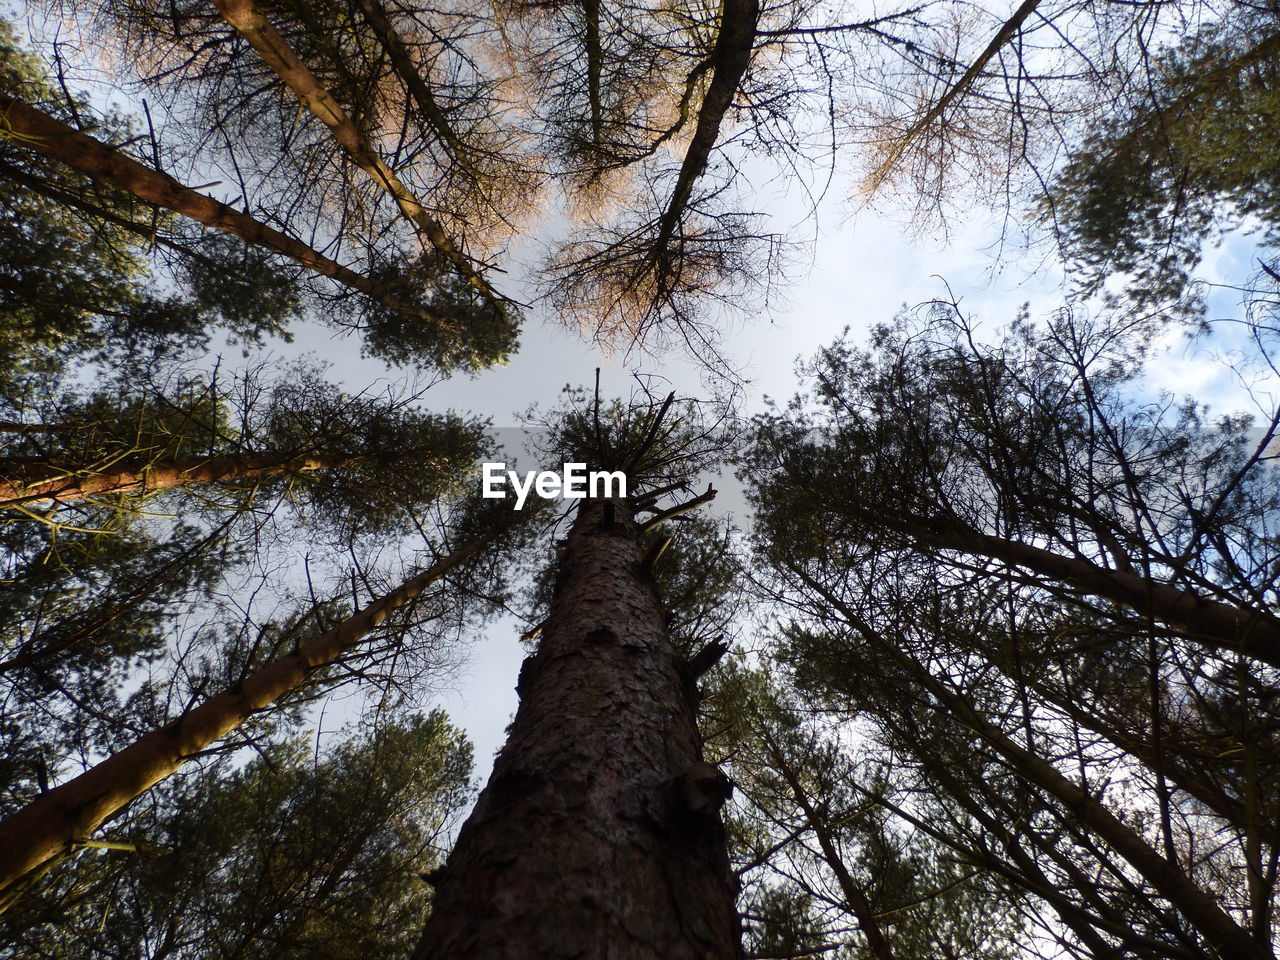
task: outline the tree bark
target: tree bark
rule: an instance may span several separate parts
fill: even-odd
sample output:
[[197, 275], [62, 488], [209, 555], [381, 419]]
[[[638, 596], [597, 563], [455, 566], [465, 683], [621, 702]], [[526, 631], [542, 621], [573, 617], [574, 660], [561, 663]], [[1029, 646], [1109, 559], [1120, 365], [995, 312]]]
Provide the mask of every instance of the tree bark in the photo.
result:
[[185, 186], [163, 172], [151, 168], [15, 98], [0, 92], [0, 128], [10, 142], [65, 164], [95, 180], [135, 196], [152, 205], [172, 211], [204, 225], [215, 228], [282, 255], [353, 290], [361, 292], [388, 309], [435, 327], [457, 339], [457, 326], [424, 309], [401, 301], [386, 293], [376, 281], [330, 259], [304, 243], [270, 227], [255, 218]]
[[214, 696], [69, 781], [41, 794], [25, 807], [0, 822], [0, 900], [5, 891], [45, 865], [62, 856], [157, 783], [175, 772], [190, 758], [242, 725], [251, 715], [304, 684], [318, 670], [336, 661], [397, 609], [459, 565], [473, 558], [493, 538], [484, 536], [453, 552], [398, 588], [374, 601], [335, 627], [308, 640], [295, 653], [273, 660], [235, 685]]
[[665, 262], [666, 250], [687, 207], [695, 183], [705, 171], [724, 119], [750, 63], [760, 12], [759, 0], [724, 0], [720, 28], [710, 58], [712, 77], [700, 107], [694, 132], [682, 162], [668, 205], [659, 222], [658, 236], [655, 242], [656, 259]]
[[597, 150], [602, 149], [603, 137], [603, 116], [601, 90], [602, 54], [600, 31], [600, 0], [581, 0], [584, 17], [584, 45], [586, 57], [587, 86], [593, 147]]
[[584, 500], [565, 546], [550, 610], [536, 653], [525, 661], [517, 688], [522, 700], [490, 779], [437, 880], [437, 896], [414, 959], [466, 957], [470, 960], [573, 958], [580, 960], [716, 960], [741, 957], [739, 920], [719, 809], [731, 790], [726, 778], [703, 760], [695, 716], [697, 693], [667, 635], [663, 611], [644, 566], [640, 533], [630, 507], [622, 500]]
[[254, 455], [180, 459], [149, 462], [133, 459], [119, 461], [106, 470], [82, 474], [57, 467], [44, 458], [0, 458], [0, 508], [39, 503], [71, 503], [95, 496], [139, 492], [153, 492], [188, 485], [252, 479], [342, 467], [355, 462], [350, 458], [306, 456]]

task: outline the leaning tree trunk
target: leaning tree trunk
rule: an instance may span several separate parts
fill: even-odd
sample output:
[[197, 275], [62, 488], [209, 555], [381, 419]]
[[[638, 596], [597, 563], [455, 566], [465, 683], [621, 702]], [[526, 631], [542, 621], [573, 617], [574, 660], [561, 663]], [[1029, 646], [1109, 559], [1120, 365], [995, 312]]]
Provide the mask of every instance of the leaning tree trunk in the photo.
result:
[[703, 760], [695, 715], [697, 696], [694, 681], [668, 638], [663, 611], [648, 575], [633, 510], [623, 501], [584, 500], [564, 549], [551, 606], [536, 653], [525, 661], [517, 688], [522, 700], [494, 769], [444, 868], [434, 875], [437, 896], [414, 959], [466, 957], [470, 960], [566, 958], [625, 960], [706, 960], [741, 957], [739, 922], [719, 808], [730, 793], [727, 779]]
[[0, 90], [0, 130], [8, 141], [43, 156], [59, 161], [99, 182], [133, 195], [151, 205], [168, 210], [284, 256], [351, 289], [359, 291], [393, 312], [441, 331], [444, 336], [455, 339], [462, 335], [454, 323], [421, 307], [401, 301], [387, 292], [384, 285], [335, 261], [292, 236], [286, 234], [234, 208], [182, 184], [160, 170], [150, 168], [114, 148], [66, 125], [61, 121]]
[[143, 458], [130, 458], [117, 461], [108, 468], [80, 473], [57, 466], [43, 457], [0, 457], [0, 508], [42, 503], [71, 503], [97, 496], [141, 492], [148, 493], [201, 484], [258, 479], [352, 466], [357, 459], [350, 457], [254, 454], [149, 461]]
[[367, 174], [374, 183], [391, 196], [404, 218], [413, 224], [426, 245], [434, 247], [450, 261], [459, 275], [484, 296], [487, 301], [501, 310], [502, 301], [466, 254], [462, 252], [423, 203], [374, 149], [367, 135], [356, 126], [314, 73], [306, 66], [252, 0], [211, 0], [212, 4], [229, 24], [257, 51], [263, 60], [296, 96], [300, 105], [327, 126], [348, 159]]
[[486, 533], [447, 555], [394, 590], [379, 597], [333, 627], [303, 642], [295, 651], [271, 660], [223, 691], [212, 696], [165, 725], [150, 732], [70, 780], [44, 792], [0, 822], [0, 913], [11, 904], [27, 882], [47, 865], [82, 845], [95, 830], [117, 815], [157, 783], [177, 772], [184, 764], [284, 696], [300, 688], [354, 647], [397, 609], [419, 596], [421, 592], [480, 553], [494, 538]]
[[978, 555], [1029, 571], [1151, 616], [1186, 633], [1206, 645], [1240, 654], [1280, 668], [1280, 617], [1260, 608], [1239, 606], [1128, 571], [1101, 567], [1081, 556], [1069, 556], [1017, 540], [994, 536], [977, 530], [944, 527], [914, 518], [900, 525], [905, 534], [928, 546]]

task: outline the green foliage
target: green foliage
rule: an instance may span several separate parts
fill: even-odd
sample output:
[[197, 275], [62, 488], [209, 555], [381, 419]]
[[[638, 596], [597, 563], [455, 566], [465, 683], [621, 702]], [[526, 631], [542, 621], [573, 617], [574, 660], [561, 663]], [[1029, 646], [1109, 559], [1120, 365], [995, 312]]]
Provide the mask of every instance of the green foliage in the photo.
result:
[[308, 472], [290, 477], [290, 493], [305, 523], [340, 540], [411, 532], [413, 515], [435, 501], [462, 492], [488, 444], [487, 421], [451, 412], [433, 413], [422, 410], [424, 396], [390, 388], [380, 392], [344, 393], [322, 378], [322, 367], [302, 363], [283, 372], [253, 408], [241, 411], [238, 449], [287, 455], [327, 457], [336, 462], [335, 468]]
[[1207, 24], [1157, 56], [1150, 85], [1134, 92], [1118, 110], [1104, 112], [1053, 181], [1041, 208], [1061, 231], [1067, 253], [1081, 269], [1086, 290], [1095, 290], [1115, 271], [1129, 275], [1123, 296], [1141, 306], [1163, 310], [1189, 294], [1188, 287], [1206, 244], [1241, 226], [1261, 225], [1263, 243], [1273, 245], [1280, 230], [1280, 86], [1280, 24], [1274, 11], [1257, 8]]
[[659, 594], [668, 616], [668, 630], [672, 641], [685, 656], [695, 654], [704, 644], [720, 641], [732, 645], [741, 631], [747, 605], [746, 564], [740, 552], [738, 533], [731, 524], [700, 511], [686, 516], [672, 529], [659, 528], [652, 540], [672, 538], [653, 570]]
[[69, 865], [47, 878], [0, 928], [0, 956], [60, 958], [239, 957], [245, 960], [325, 957], [334, 959], [408, 955], [430, 900], [430, 887], [421, 876], [439, 860], [448, 829], [470, 797], [471, 746], [441, 712], [385, 723], [335, 743], [317, 757], [306, 742], [268, 746], [257, 759], [234, 771], [226, 761], [162, 791], [152, 804], [115, 833], [120, 844], [132, 844], [136, 850], [85, 849]]
[[811, 955], [825, 946], [820, 923], [813, 916], [812, 896], [804, 891], [799, 885], [790, 884], [783, 886], [754, 886], [742, 899], [741, 911], [745, 921], [745, 948], [748, 955], [755, 957], [801, 957]]
[[[0, 137], [0, 362], [5, 372], [2, 386], [26, 369], [37, 375], [56, 373], [73, 360], [118, 364], [159, 356], [181, 355], [206, 344], [211, 330], [219, 326], [243, 341], [260, 342], [264, 335], [284, 335], [286, 322], [300, 312], [297, 273], [225, 236], [186, 235], [187, 228], [129, 195], [93, 183], [88, 178], [25, 148], [18, 137]], [[74, 98], [52, 82], [39, 58], [19, 47], [9, 24], [0, 21], [0, 89], [108, 143], [135, 140], [134, 123], [116, 112], [100, 116], [83, 100]]]
[[194, 255], [175, 257], [175, 266], [189, 304], [197, 308], [205, 324], [223, 326], [236, 340], [259, 345], [267, 335], [289, 341], [288, 323], [301, 313], [303, 305], [300, 269], [226, 234], [210, 233], [186, 245]]
[[[517, 306], [484, 294], [354, 166], [278, 77], [209, 4], [68, 2], [124, 64], [113, 78], [166, 112], [160, 144], [119, 115], [96, 116], [5, 33], [0, 39], [0, 87], [149, 163], [223, 178], [230, 202], [367, 275], [398, 301], [446, 320], [438, 326], [345, 293], [223, 233], [199, 231], [0, 140], [0, 411], [43, 430], [6, 432], [3, 467], [51, 466], [84, 476], [187, 458], [328, 458], [329, 467], [29, 512], [2, 528], [0, 805], [11, 808], [315, 635], [397, 581], [403, 535], [437, 556], [479, 531], [502, 530], [502, 542], [240, 731], [222, 751], [253, 740], [261, 754], [237, 769], [224, 754], [109, 824], [103, 836], [137, 850], [88, 849], [42, 879], [0, 936], [14, 957], [360, 957], [407, 953], [429, 893], [416, 874], [435, 860], [443, 823], [464, 795], [469, 759], [443, 717], [412, 718], [312, 757], [301, 745], [273, 742], [319, 693], [354, 676], [378, 684], [388, 711], [416, 697], [443, 644], [507, 594], [503, 567], [546, 514], [459, 496], [486, 441], [475, 418], [423, 412], [416, 395], [341, 392], [314, 365], [231, 377], [168, 364], [205, 348], [212, 329], [253, 347], [309, 318], [363, 331], [364, 352], [398, 365], [469, 371], [506, 361], [517, 348]], [[996, 536], [1138, 575], [1270, 617], [1277, 607], [1276, 483], [1251, 421], [1142, 393], [1142, 323], [1059, 316], [1042, 332], [1022, 318], [993, 345], [945, 310], [876, 330], [869, 351], [839, 342], [812, 365], [816, 398], [761, 419], [745, 465], [756, 493], [758, 566], [738, 558], [730, 529], [701, 518], [674, 518], [643, 537], [651, 559], [671, 529], [677, 534], [653, 571], [682, 654], [741, 628], [747, 581], [772, 605], [759, 625], [772, 643], [706, 681], [708, 741], [741, 790], [732, 827], [755, 955], [873, 957], [876, 929], [898, 957], [983, 957], [1070, 950], [1197, 958], [1209, 952], [1201, 936], [1065, 807], [1023, 776], [923, 681], [936, 675], [1004, 736], [1071, 774], [1214, 899], [1265, 927], [1275, 884], [1275, 680], [1152, 615], [966, 548], [965, 537]], [[726, 292], [723, 279], [768, 280], [750, 215], [732, 209], [732, 167], [713, 152], [725, 135], [797, 153], [801, 93], [787, 77], [795, 50], [823, 65], [800, 81], [833, 97], [819, 112], [850, 120], [830, 64], [872, 36], [910, 66], [880, 90], [888, 101], [958, 76], [968, 20], [925, 49], [924, 7], [825, 32], [805, 6], [769, 6], [743, 42], [751, 74], [703, 118], [701, 104], [728, 54], [719, 31], [734, 4], [386, 5], [415, 73], [405, 76], [367, 3], [282, 1], [264, 6], [286, 41], [478, 268], [520, 234], [554, 172], [569, 219], [592, 224], [546, 261], [562, 271], [559, 304], [599, 330], [641, 335], [672, 322], [697, 352], [715, 356], [715, 322], [692, 308]], [[1152, 85], [1075, 146], [1052, 186], [1053, 212], [1090, 291], [1118, 269], [1136, 278], [1125, 296], [1149, 307], [1183, 296], [1206, 239], [1253, 218], [1272, 236], [1277, 219], [1275, 15], [1232, 9], [1150, 63]], [[713, 411], [682, 401], [610, 402], [576, 391], [547, 417], [546, 460], [626, 472], [641, 516], [667, 497], [688, 497], [733, 440]], [[1003, 51], [920, 143], [924, 154], [984, 160], [989, 117], [1007, 121], [999, 83], [1030, 89], [1020, 47]], [[1069, 7], [1118, 60], [1165, 4], [1091, 16]], [[1009, 94], [1019, 121], [1058, 123], [1058, 103], [1019, 100]], [[673, 198], [671, 149], [696, 140], [700, 148]], [[1043, 7], [1018, 39], [1063, 28], [1068, 16]], [[348, 550], [351, 562], [312, 560], [312, 545]]]
[[[637, 521], [642, 525], [669, 505], [692, 499], [701, 474], [722, 462], [730, 437], [719, 405], [645, 396], [628, 401], [602, 401], [585, 390], [566, 386], [561, 405], [545, 413], [534, 408], [525, 415], [527, 425], [538, 429], [533, 453], [542, 464], [585, 463], [587, 471], [621, 471], [626, 475], [628, 500], [637, 507]], [[686, 654], [733, 631], [741, 599], [741, 571], [734, 553], [732, 529], [727, 524], [692, 513], [678, 516], [643, 535], [646, 550], [658, 560], [651, 569], [669, 620], [671, 640]], [[557, 544], [549, 560], [539, 556], [532, 566], [531, 616], [536, 622], [550, 602], [559, 561]], [[531, 497], [523, 510], [550, 509], [551, 502]]]
[[226, 540], [227, 527], [207, 529], [177, 524], [169, 531], [155, 530], [135, 517], [98, 513], [103, 532], [62, 531], [45, 524], [10, 523], [0, 526], [0, 543], [6, 559], [0, 577], [0, 687], [6, 705], [0, 731], [0, 807], [8, 814], [45, 784], [73, 768], [87, 752], [117, 748], [137, 735], [125, 703], [124, 683], [131, 672], [160, 659], [167, 650], [172, 630], [208, 596], [214, 585], [243, 559], [242, 552]]
[[447, 331], [373, 302], [359, 304], [359, 311], [349, 323], [362, 330], [365, 352], [395, 365], [410, 366], [428, 357], [442, 370], [479, 370], [495, 365], [505, 365], [518, 348], [519, 314], [515, 304], [494, 304], [480, 294], [475, 287], [455, 274], [443, 256], [428, 252], [410, 262], [384, 266], [372, 272], [376, 282], [401, 301], [447, 319]]
[[[305, 315], [363, 331], [365, 351], [397, 365], [476, 370], [506, 361], [517, 346], [519, 318], [515, 305], [486, 299], [435, 252], [413, 256], [398, 248], [369, 254], [367, 269], [375, 283], [403, 302], [443, 318], [435, 325], [360, 297], [341, 296], [308, 279], [302, 268], [224, 233], [209, 232], [40, 157], [12, 137], [0, 140], [0, 253], [0, 357], [11, 370], [57, 371], [73, 358], [116, 364], [151, 355], [180, 356], [206, 346], [213, 330], [221, 328], [235, 342], [260, 346], [268, 336], [289, 339], [289, 324]], [[110, 144], [136, 140], [131, 122], [115, 114], [103, 117], [51, 84], [39, 59], [18, 47], [7, 23], [0, 38], [0, 88]]]
[[730, 438], [726, 428], [727, 412], [722, 404], [677, 398], [674, 392], [664, 400], [645, 392], [626, 401], [617, 398], [605, 401], [583, 389], [565, 386], [560, 406], [544, 414], [535, 408], [524, 417], [530, 426], [546, 430], [546, 436], [537, 452], [546, 463], [585, 462], [587, 470], [623, 471], [628, 477], [628, 495], [637, 498], [645, 491], [675, 486], [689, 490], [701, 474], [720, 463]]
[[[1025, 936], [1014, 892], [963, 861], [937, 839], [883, 807], [883, 800], [905, 791], [906, 777], [901, 760], [870, 739], [863, 718], [833, 711], [824, 716], [812, 707], [828, 702], [808, 685], [799, 686], [775, 667], [746, 668], [739, 660], [720, 673], [712, 685], [705, 727], [713, 732], [708, 749], [722, 755], [739, 792], [731, 823], [732, 852], [742, 878], [741, 909], [748, 922], [748, 952], [760, 957], [803, 955], [804, 949], [843, 958], [952, 956], [1002, 960], [1016, 955]], [[844, 676], [850, 672], [848, 660], [823, 666]]]
[[[1195, 402], [1150, 394], [1142, 379], [1147, 325], [1120, 317], [1092, 321], [1063, 313], [1039, 329], [1021, 318], [1000, 336], [984, 339], [950, 308], [876, 330], [866, 351], [840, 341], [812, 364], [813, 395], [760, 419], [746, 469], [756, 510], [757, 579], [782, 609], [773, 654], [793, 671], [797, 693], [817, 714], [845, 718], [889, 759], [879, 787], [863, 791], [915, 834], [938, 840], [940, 855], [898, 845], [904, 868], [877, 859], [871, 874], [891, 887], [908, 874], [956, 878], [975, 870], [1059, 940], [1097, 952], [1134, 935], [1157, 952], [1189, 946], [1194, 956], [1216, 956], [1202, 930], [1189, 929], [1187, 901], [1166, 906], [1148, 883], [1114, 889], [1097, 878], [1134, 869], [1134, 859], [1100, 840], [1100, 828], [1051, 785], [1054, 769], [1126, 826], [1206, 899], [1266, 918], [1277, 893], [1271, 880], [1240, 881], [1276, 836], [1279, 757], [1269, 733], [1276, 721], [1273, 668], [1234, 652], [1237, 636], [1181, 620], [1170, 593], [1189, 605], [1208, 595], [1245, 621], [1273, 622], [1276, 606], [1274, 515], [1280, 507], [1270, 456], [1277, 420], [1257, 428], [1247, 415], [1213, 417]], [[853, 775], [814, 785], [812, 795], [826, 799]], [[863, 840], [869, 852], [895, 843], [890, 830]], [[1044, 554], [1078, 566], [1048, 567]], [[1252, 362], [1267, 363], [1267, 340]]]
[[[324, 378], [324, 366], [309, 359], [274, 368], [264, 366], [229, 376], [177, 367], [153, 369], [144, 376], [133, 370], [116, 382], [100, 380], [95, 389], [21, 398], [11, 417], [28, 422], [66, 425], [66, 429], [0, 433], [0, 467], [8, 477], [47, 467], [81, 479], [180, 463], [226, 462], [228, 473], [222, 480], [147, 494], [126, 493], [70, 503], [53, 522], [67, 522], [79, 512], [95, 513], [101, 503], [137, 511], [153, 500], [186, 501], [189, 508], [221, 513], [241, 511], [283, 492], [293, 507], [292, 518], [316, 535], [345, 542], [356, 536], [372, 537], [411, 530], [413, 513], [459, 489], [486, 445], [485, 421], [452, 413], [425, 413], [420, 395], [393, 388], [351, 396]], [[286, 469], [260, 476], [246, 472], [254, 462], [281, 463]], [[307, 470], [309, 460], [323, 468]]]
[[1255, 459], [1258, 435], [1250, 417], [1235, 414], [1214, 419], [1197, 403], [1144, 393], [1141, 375], [1147, 328], [1122, 317], [1087, 318], [1064, 311], [1040, 329], [1021, 318], [997, 341], [988, 345], [952, 308], [944, 306], [920, 323], [908, 317], [874, 332], [869, 352], [842, 341], [824, 351], [811, 368], [817, 408], [797, 402], [791, 411], [764, 419], [751, 464], [762, 484], [756, 495], [779, 551], [814, 552], [826, 538], [835, 550], [850, 542], [904, 543], [919, 526], [941, 533], [964, 530], [1024, 539], [1069, 553], [1118, 550], [1138, 563], [1166, 564], [1169, 577], [1190, 585], [1207, 578], [1248, 597], [1260, 585], [1244, 572], [1274, 555], [1278, 543], [1260, 520], [1277, 507], [1274, 484]]
[[[133, 284], [145, 270], [135, 238], [105, 221], [134, 215], [133, 205], [117, 197], [103, 198], [103, 218], [96, 219], [31, 190], [23, 181], [29, 178], [50, 182], [63, 190], [83, 192], [87, 186], [81, 178], [29, 157], [9, 135], [0, 138], [0, 220], [0, 365], [6, 380], [28, 363], [40, 368], [50, 366], [85, 341], [97, 347], [105, 341], [104, 317], [125, 312], [119, 308], [133, 300]], [[9, 24], [0, 20], [0, 90], [46, 107], [69, 119], [80, 105], [64, 101], [53, 89], [38, 58], [20, 48]], [[103, 121], [106, 136], [127, 139], [129, 126], [118, 116]]]

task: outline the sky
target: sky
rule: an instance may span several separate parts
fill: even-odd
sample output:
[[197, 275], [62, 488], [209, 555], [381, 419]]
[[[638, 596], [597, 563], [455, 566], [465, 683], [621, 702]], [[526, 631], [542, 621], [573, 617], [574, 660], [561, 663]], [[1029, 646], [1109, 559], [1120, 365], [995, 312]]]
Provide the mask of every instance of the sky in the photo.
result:
[[[864, 210], [856, 214], [834, 195], [820, 210], [816, 242], [807, 245], [809, 262], [794, 272], [782, 298], [764, 314], [738, 321], [726, 341], [726, 354], [748, 382], [742, 397], [742, 413], [759, 412], [768, 396], [782, 403], [798, 391], [796, 364], [839, 337], [847, 326], [855, 338], [906, 307], [937, 297], [956, 296], [962, 307], [995, 329], [1010, 321], [1021, 304], [1031, 302], [1033, 312], [1047, 313], [1057, 301], [1059, 275], [1053, 270], [1032, 271], [1024, 261], [997, 269], [989, 250], [999, 235], [998, 224], [984, 215], [975, 216], [948, 237], [911, 235], [905, 215]], [[699, 365], [675, 353], [656, 358], [605, 352], [581, 334], [567, 329], [536, 308], [525, 322], [520, 349], [507, 366], [444, 381], [430, 389], [424, 402], [491, 417], [500, 433], [520, 426], [518, 415], [532, 404], [551, 407], [566, 384], [589, 387], [599, 366], [602, 396], [629, 395], [639, 374], [658, 392], [675, 389], [681, 396], [706, 396]], [[525, 626], [506, 616], [495, 621], [469, 652], [456, 689], [443, 695], [441, 703], [476, 744], [477, 771], [483, 778], [517, 705], [514, 686], [524, 652], [517, 639]], [[392, 375], [380, 361], [360, 358], [349, 340], [334, 337], [327, 328], [302, 328], [287, 353], [312, 352], [332, 362], [331, 375], [355, 390]], [[733, 512], [743, 503], [730, 478], [719, 478], [718, 513]], [[768, 210], [776, 225], [798, 220], [806, 213], [783, 196]], [[350, 707], [330, 710], [326, 722], [332, 730], [350, 714]], [[340, 703], [351, 704], [346, 694], [339, 693]], [[811, 223], [798, 229], [815, 232]]]
[[[1063, 303], [1059, 268], [1036, 264], [1031, 255], [999, 265], [990, 252], [999, 237], [999, 225], [980, 211], [949, 237], [913, 235], [901, 214], [864, 210], [855, 214], [836, 198], [822, 212], [811, 264], [793, 276], [784, 300], [766, 313], [743, 322], [727, 342], [728, 355], [749, 382], [742, 401], [745, 413], [763, 410], [766, 397], [785, 402], [801, 388], [795, 365], [839, 337], [847, 326], [855, 340], [902, 309], [937, 297], [955, 297], [964, 311], [992, 333], [1010, 321], [1022, 304], [1030, 304], [1032, 317], [1045, 317]], [[535, 403], [552, 407], [565, 384], [589, 385], [600, 366], [603, 395], [629, 395], [636, 375], [651, 376], [683, 395], [702, 396], [701, 369], [683, 357], [670, 355], [657, 359], [605, 354], [587, 339], [534, 310], [524, 328], [521, 349], [508, 366], [446, 381], [431, 389], [427, 400], [491, 417], [501, 431], [518, 426], [517, 414]], [[471, 649], [456, 686], [439, 701], [476, 744], [477, 773], [484, 777], [518, 703], [513, 689], [524, 652], [517, 638], [525, 626], [509, 616], [496, 620]], [[1244, 395], [1231, 371], [1231, 338], [1187, 346], [1182, 330], [1173, 327], [1163, 336], [1148, 376], [1149, 389], [1196, 397], [1223, 410], [1238, 408]], [[333, 360], [332, 374], [355, 387], [388, 375], [380, 361], [362, 360], [335, 342], [326, 330], [312, 329], [293, 346]], [[1237, 237], [1208, 254], [1203, 273], [1212, 280], [1240, 279], [1256, 246], [1251, 238]], [[1211, 299], [1211, 316], [1238, 315], [1237, 295], [1226, 291]], [[742, 496], [721, 496], [717, 512], [734, 511]], [[778, 222], [797, 212], [783, 203], [772, 212]], [[335, 709], [328, 721], [336, 727], [347, 713]]]
[[[1056, 266], [1038, 266], [1031, 255], [1000, 266], [990, 253], [999, 237], [999, 225], [977, 209], [968, 224], [948, 237], [912, 235], [902, 215], [865, 210], [852, 217], [848, 206], [834, 201], [822, 213], [811, 265], [794, 276], [784, 304], [744, 323], [729, 342], [729, 355], [749, 382], [742, 404], [746, 413], [762, 410], [766, 396], [784, 402], [801, 388], [795, 365], [839, 337], [847, 326], [855, 340], [902, 309], [937, 297], [955, 297], [964, 311], [991, 333], [1009, 322], [1023, 304], [1029, 304], [1032, 317], [1045, 317], [1062, 304], [1062, 274]], [[551, 406], [564, 384], [589, 385], [596, 366], [602, 367], [602, 394], [629, 394], [632, 373], [657, 374], [683, 395], [700, 395], [700, 370], [682, 357], [664, 357], [658, 362], [606, 356], [584, 338], [559, 327], [552, 318], [535, 314], [525, 327], [521, 349], [509, 367], [444, 382], [430, 393], [442, 402], [492, 417], [498, 428], [516, 426], [514, 414], [534, 403]], [[496, 621], [470, 655], [458, 688], [441, 701], [475, 741], [478, 772], [484, 774], [517, 705], [514, 686], [523, 652], [517, 640], [522, 627], [509, 617]], [[1223, 412], [1243, 407], [1247, 393], [1232, 371], [1240, 347], [1229, 329], [1208, 341], [1188, 344], [1183, 329], [1171, 326], [1161, 337], [1147, 372], [1149, 390], [1193, 397]], [[1201, 272], [1210, 281], [1226, 283], [1248, 275], [1257, 238], [1239, 234], [1208, 253]], [[380, 364], [347, 359], [334, 365], [335, 376], [351, 376], [353, 384], [382, 370]], [[1240, 316], [1237, 292], [1224, 290], [1210, 297], [1210, 317]], [[795, 212], [784, 205], [773, 213], [778, 221]], [[742, 496], [720, 497], [738, 505]]]
[[[1006, 246], [997, 257], [1001, 220], [980, 206], [960, 213], [945, 234], [939, 229], [914, 229], [910, 210], [890, 205], [858, 209], [841, 194], [840, 180], [818, 207], [816, 222], [796, 190], [786, 192], [757, 168], [750, 169], [752, 196], [777, 230], [797, 244], [791, 273], [779, 296], [756, 316], [725, 319], [724, 352], [745, 379], [740, 412], [758, 412], [769, 398], [784, 402], [798, 390], [795, 364], [836, 339], [847, 326], [855, 340], [905, 307], [936, 298], [955, 298], [965, 313], [990, 332], [1009, 322], [1025, 302], [1034, 317], [1044, 317], [1062, 302], [1062, 271], [1051, 261]], [[645, 377], [657, 393], [675, 389], [681, 396], [705, 396], [707, 388], [699, 365], [675, 352], [659, 357], [619, 352], [610, 355], [536, 306], [527, 315], [519, 350], [507, 366], [439, 382], [425, 397], [426, 404], [490, 417], [499, 431], [519, 426], [518, 414], [534, 403], [553, 407], [564, 385], [590, 385], [599, 366], [603, 395], [630, 395], [637, 375]], [[440, 701], [476, 743], [477, 773], [484, 777], [516, 705], [514, 686], [523, 652], [517, 640], [523, 626], [508, 616], [495, 621], [471, 651], [456, 688]], [[1149, 388], [1187, 394], [1225, 409], [1238, 405], [1242, 386], [1231, 374], [1234, 341], [1229, 330], [1214, 341], [1188, 347], [1179, 331], [1170, 331], [1159, 345], [1161, 356], [1150, 365]], [[316, 325], [298, 325], [292, 344], [271, 343], [266, 353], [284, 359], [309, 352], [331, 363], [331, 376], [353, 392], [403, 377], [380, 362], [360, 357], [357, 343]], [[1247, 274], [1255, 240], [1238, 235], [1210, 252], [1202, 271], [1210, 281], [1236, 280]], [[325, 729], [334, 730], [350, 717], [355, 706], [348, 692], [340, 692], [322, 716]], [[1238, 314], [1234, 295], [1223, 291], [1211, 298], [1210, 315]], [[520, 299], [528, 296], [517, 273], [504, 278], [503, 291]], [[538, 238], [531, 238], [509, 263], [536, 261]], [[233, 365], [241, 361], [238, 348], [230, 348], [226, 360]]]

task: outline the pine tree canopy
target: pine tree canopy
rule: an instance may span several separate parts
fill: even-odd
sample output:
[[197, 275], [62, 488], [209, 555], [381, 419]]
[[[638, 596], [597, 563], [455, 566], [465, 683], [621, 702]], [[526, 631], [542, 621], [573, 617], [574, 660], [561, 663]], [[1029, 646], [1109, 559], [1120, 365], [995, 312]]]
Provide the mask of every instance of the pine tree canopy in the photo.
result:
[[1280, 8], [1242, 0], [848, 0], [36, 0], [0, 11], [0, 960], [1275, 960], [1280, 946], [1280, 257]]

